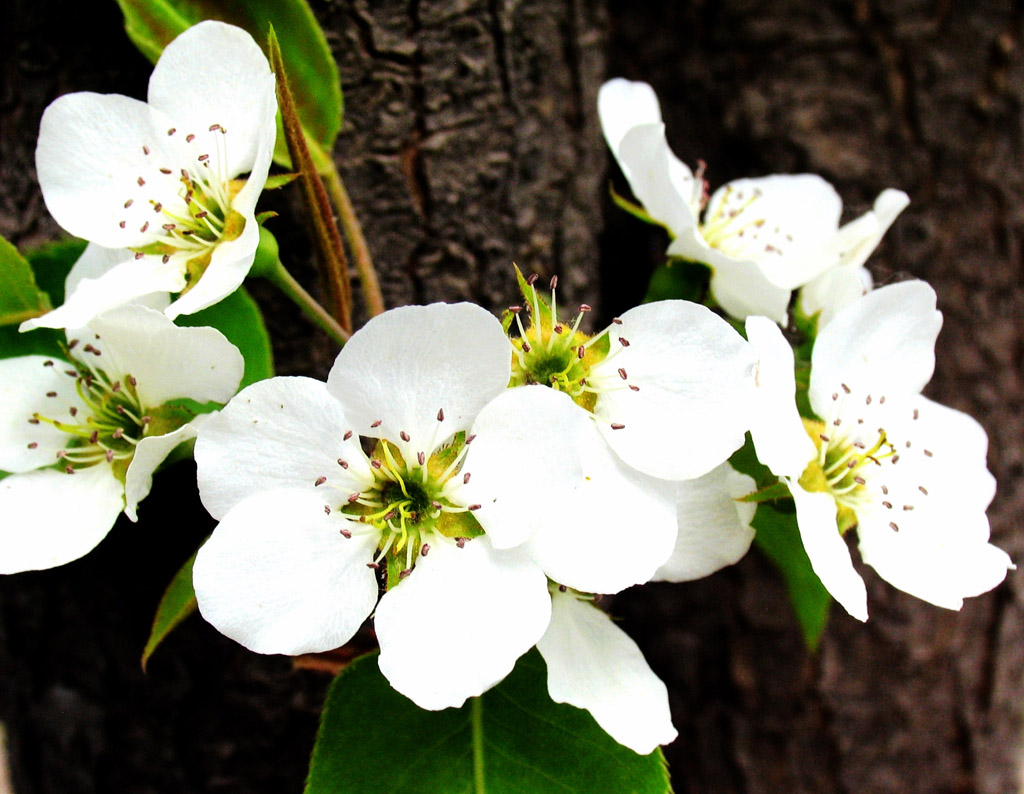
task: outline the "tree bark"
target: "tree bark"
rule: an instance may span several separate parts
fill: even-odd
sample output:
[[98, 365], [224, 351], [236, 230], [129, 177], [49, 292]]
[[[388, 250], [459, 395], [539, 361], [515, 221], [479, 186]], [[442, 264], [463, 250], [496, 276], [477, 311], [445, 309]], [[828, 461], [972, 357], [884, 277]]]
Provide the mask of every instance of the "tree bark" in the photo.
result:
[[[920, 276], [936, 287], [945, 320], [930, 397], [975, 415], [991, 435], [990, 465], [1001, 486], [990, 513], [995, 542], [1021, 561], [1022, 467], [1022, 155], [1021, 7], [989, 4], [723, 0], [659, 4], [573, 0], [334, 1], [313, 3], [342, 70], [347, 120], [334, 152], [369, 239], [389, 304], [469, 299], [495, 310], [516, 299], [510, 264], [560, 279], [560, 300], [600, 305], [606, 318], [637, 302], [664, 249], [664, 237], [611, 206], [607, 179], [626, 192], [601, 143], [594, 97], [603, 78], [618, 75], [649, 81], [662, 99], [670, 143], [684, 161], [707, 160], [712, 186], [742, 176], [811, 170], [834, 182], [854, 217], [885, 187], [904, 188], [913, 200], [871, 262], [879, 282]], [[611, 603], [669, 687], [680, 738], [666, 750], [677, 792], [943, 792], [1000, 794], [1020, 789], [1021, 575], [953, 614], [891, 589], [866, 568], [871, 619], [863, 626], [835, 608], [819, 654], [807, 655], [778, 574], [754, 551], [737, 566], [694, 584], [638, 587]], [[62, 569], [0, 578], [0, 720], [7, 725], [17, 794], [97, 792], [300, 791], [326, 680], [281, 658], [252, 655], [195, 618], [176, 630], [142, 675], [137, 663], [162, 587], [213, 526], [195, 496], [194, 468], [183, 464], [161, 476], [134, 526], [122, 520], [95, 553]], [[144, 96], [149, 67], [125, 39], [115, 3], [82, 9], [48, 0], [13, 0], [0, 46], [0, 233], [25, 247], [59, 236], [34, 182], [32, 155], [42, 109], [62, 92], [86, 90]], [[325, 376], [335, 351], [272, 291], [257, 285], [256, 296], [269, 314], [279, 372]], [[297, 203], [273, 195], [285, 262], [310, 287], [314, 278]]]

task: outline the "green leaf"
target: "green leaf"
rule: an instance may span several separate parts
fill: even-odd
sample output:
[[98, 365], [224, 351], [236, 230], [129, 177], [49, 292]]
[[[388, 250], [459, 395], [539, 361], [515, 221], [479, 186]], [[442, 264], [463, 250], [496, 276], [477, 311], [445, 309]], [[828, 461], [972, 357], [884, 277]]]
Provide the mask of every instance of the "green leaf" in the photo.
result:
[[26, 256], [32, 266], [38, 285], [49, 295], [52, 306], [60, 306], [65, 300], [65, 282], [69, 271], [85, 250], [86, 240], [71, 237], [45, 244], [37, 248], [26, 251]]
[[752, 503], [757, 503], [789, 499], [791, 496], [788, 486], [781, 482], [777, 482], [741, 498], [737, 501]]
[[782, 574], [808, 649], [813, 651], [817, 648], [826, 625], [831, 601], [831, 597], [814, 572], [801, 541], [795, 513], [791, 504], [788, 509], [763, 503], [758, 506], [752, 525], [756, 529], [755, 543], [773, 561]]
[[393, 690], [378, 669], [375, 655], [360, 658], [340, 673], [328, 693], [304, 794], [506, 794], [595, 794], [600, 791], [621, 794], [665, 794], [671, 791], [661, 751], [641, 757], [608, 737], [587, 712], [552, 702], [547, 694], [545, 665], [535, 649], [518, 661], [515, 670], [496, 687], [458, 709], [425, 712]]
[[652, 274], [644, 301], [646, 303], [663, 300], [677, 299], [701, 302], [706, 294], [710, 278], [710, 270], [706, 265], [682, 259], [670, 259], [665, 265], [656, 269]]
[[0, 326], [15, 325], [49, 311], [52, 307], [48, 298], [38, 287], [29, 261], [20, 254], [16, 247], [4, 238], [0, 236]]
[[[125, 19], [125, 27], [130, 39], [149, 60], [155, 63], [166, 45], [187, 28], [205, 19], [217, 19], [246, 29], [265, 50], [268, 31], [272, 24], [278, 32], [283, 58], [289, 73], [298, 113], [303, 128], [319, 148], [330, 152], [342, 124], [343, 101], [338, 70], [324, 34], [306, 0], [132, 0], [117, 0]], [[275, 161], [286, 168], [290, 162], [283, 137], [279, 134], [275, 151]]]
[[175, 575], [165, 591], [157, 608], [149, 639], [142, 654], [141, 663], [144, 672], [148, 661], [158, 646], [180, 623], [198, 608], [192, 581], [192, 572], [197, 552], [192, 555]]
[[214, 305], [194, 314], [177, 318], [177, 324], [187, 326], [211, 326], [221, 331], [241, 352], [245, 362], [245, 369], [240, 389], [257, 381], [273, 377], [274, 369], [270, 340], [259, 308], [242, 286], [226, 298]]

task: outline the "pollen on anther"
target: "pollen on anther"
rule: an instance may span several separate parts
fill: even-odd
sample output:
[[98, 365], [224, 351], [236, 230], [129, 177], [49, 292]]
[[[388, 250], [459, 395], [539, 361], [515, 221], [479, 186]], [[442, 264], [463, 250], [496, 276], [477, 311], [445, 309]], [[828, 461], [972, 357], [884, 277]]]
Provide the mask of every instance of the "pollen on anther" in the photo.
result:
[[469, 505], [467, 509], [470, 511], [474, 511], [479, 509], [483, 506], [480, 504], [471, 504], [473, 505]]
[[345, 441], [350, 440], [353, 434], [353, 431], [349, 430], [343, 435], [343, 440]]
[[443, 409], [439, 409], [439, 410], [437, 414], [437, 421], [442, 422], [440, 421], [444, 421], [444, 414]]
[[144, 233], [148, 230], [149, 226], [149, 221], [147, 221], [143, 223], [143, 224], [140, 228], [140, 232]]
[[581, 360], [584, 358], [586, 353], [584, 345], [580, 345], [577, 349], [577, 358]]
[[350, 495], [346, 500], [350, 503], [354, 503], [360, 498], [360, 494], [361, 493], [357, 492]]
[[465, 548], [464, 547], [467, 539], [464, 537], [458, 537], [454, 540], [456, 540], [456, 544], [459, 549]]
[[628, 376], [627, 377], [627, 373], [625, 369], [620, 367], [617, 371], [621, 379], [626, 380]]
[[628, 347], [630, 346], [630, 342], [625, 338], [620, 336], [618, 339], [619, 342], [622, 347]]
[[137, 179], [137, 184], [141, 187], [146, 185], [145, 181], [143, 177], [139, 176]]
[[866, 481], [863, 477], [857, 476], [853, 478], [855, 482], [860, 485], [866, 485]]
[[578, 309], [579, 313], [583, 313], [590, 312], [593, 308], [589, 305], [584, 303], [579, 305]]
[[205, 162], [209, 159], [210, 155], [208, 154], [202, 154], [196, 159], [201, 162]]
[[464, 473], [463, 482], [464, 484], [468, 484], [471, 478], [471, 473], [469, 472]]
[[423, 543], [420, 552], [421, 556], [426, 557], [431, 547], [428, 543]]
[[630, 383], [629, 387], [631, 391], [638, 392], [640, 389], [640, 387], [636, 385]]
[[424, 466], [426, 458], [424, 451], [419, 451], [417, 454], [417, 461], [420, 466]]
[[53, 391], [51, 391], [46, 393], [46, 397], [53, 398], [57, 396], [57, 392]]
[[28, 419], [28, 423], [36, 425], [40, 424], [40, 420], [37, 418], [33, 417]]
[[625, 425], [621, 423], [612, 423], [610, 426], [612, 430], [620, 430], [625, 428]]
[[399, 579], [403, 579], [407, 577], [412, 571], [411, 567], [406, 569], [403, 569], [399, 574]]
[[891, 529], [895, 532], [899, 532], [899, 528], [897, 524], [894, 522], [889, 522], [889, 525]]
[[326, 482], [327, 479], [326, 476], [319, 476], [314, 483], [314, 486], [319, 486]]
[[558, 280], [558, 275], [553, 275], [550, 280], [549, 284], [549, 288], [553, 290], [557, 288]]
[[539, 279], [539, 275], [535, 273], [529, 276], [526, 280], [526, 283], [531, 286]]
[[74, 406], [70, 406], [69, 411], [70, 415], [73, 417], [77, 416], [78, 410], [78, 408]]
[[168, 263], [170, 259], [170, 255], [169, 254], [165, 254], [162, 258], [162, 263], [166, 264], [167, 263]]
[[163, 167], [159, 169], [161, 173], [168, 175], [169, 175], [174, 172], [171, 171], [173, 170]]
[[403, 430], [404, 431], [400, 431], [400, 438], [405, 442], [409, 442], [410, 440], [410, 436], [407, 432]]
[[376, 459], [374, 459], [370, 461], [371, 465], [374, 469], [380, 470], [382, 467], [382, 462]]
[[842, 386], [841, 387], [846, 394], [850, 394], [851, 393], [851, 389], [844, 383], [840, 385]]
[[616, 325], [622, 325], [622, 321], [621, 319], [617, 317], [613, 317], [612, 319], [612, 323]]
[[195, 139], [195, 135], [191, 133], [186, 136], [186, 142], [190, 143]]
[[377, 420], [370, 424], [371, 429], [372, 428], [376, 428], [378, 427], [382, 424], [382, 420]]
[[819, 438], [823, 441], [827, 443], [831, 442], [830, 441], [830, 438], [826, 435], [822, 433], [819, 433]]
[[167, 134], [169, 136], [173, 135], [177, 131], [176, 128], [171, 127], [173, 128], [168, 129]]
[[338, 465], [342, 467], [344, 469], [348, 469], [349, 464], [344, 460], [340, 458], [337, 461]]

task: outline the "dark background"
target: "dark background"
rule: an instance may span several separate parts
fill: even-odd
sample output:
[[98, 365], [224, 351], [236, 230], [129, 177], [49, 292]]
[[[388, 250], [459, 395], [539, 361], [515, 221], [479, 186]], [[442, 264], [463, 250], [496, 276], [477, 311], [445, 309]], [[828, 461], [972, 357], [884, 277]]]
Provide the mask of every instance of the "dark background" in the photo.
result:
[[[995, 542], [1023, 561], [1022, 514], [1022, 159], [1021, 4], [1004, 2], [691, 0], [677, 3], [482, 0], [346, 2], [313, 1], [342, 70], [348, 121], [334, 151], [381, 271], [389, 304], [468, 298], [494, 309], [513, 299], [509, 263], [561, 278], [562, 300], [592, 302], [605, 318], [637, 302], [665, 240], [610, 206], [606, 185], [617, 176], [600, 139], [594, 100], [601, 81], [616, 74], [651, 82], [663, 102], [670, 142], [684, 161], [707, 160], [711, 183], [776, 172], [817, 171], [835, 184], [853, 218], [885, 187], [900, 187], [913, 198], [871, 263], [879, 282], [918, 275], [935, 286], [946, 319], [930, 396], [978, 417], [991, 437], [990, 465], [1001, 487], [990, 512]], [[872, 619], [862, 626], [835, 608], [819, 654], [807, 656], [778, 575], [754, 552], [736, 566], [697, 583], [646, 587], [617, 597], [612, 606], [670, 688], [679, 739], [667, 749], [676, 792], [826, 792], [1004, 794], [1021, 788], [1022, 573], [954, 614], [896, 592], [866, 569]], [[137, 664], [159, 594], [173, 572], [212, 527], [194, 494], [194, 471], [185, 463], [161, 477], [136, 526], [122, 520], [95, 553], [61, 569], [0, 579], [0, 719], [6, 724], [17, 794], [118, 792], [300, 792], [327, 678], [292, 668], [289, 659], [251, 655], [194, 617], [170, 638], [143, 675]], [[144, 96], [149, 67], [123, 35], [116, 3], [6, 0], [0, 34], [0, 233], [26, 248], [59, 236], [35, 184], [32, 154], [41, 111], [56, 96], [76, 89]], [[255, 294], [270, 315], [279, 372], [325, 376], [335, 351], [270, 291], [256, 285]], [[275, 228], [294, 273], [312, 285], [313, 270], [290, 198], [272, 198], [284, 217]]]

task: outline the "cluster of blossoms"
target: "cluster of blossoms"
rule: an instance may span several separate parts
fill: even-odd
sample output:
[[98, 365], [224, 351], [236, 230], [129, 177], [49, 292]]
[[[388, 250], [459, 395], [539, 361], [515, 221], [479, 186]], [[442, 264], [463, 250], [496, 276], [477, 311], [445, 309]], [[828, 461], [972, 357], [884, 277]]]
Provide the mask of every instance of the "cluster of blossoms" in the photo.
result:
[[[974, 420], [922, 398], [941, 321], [931, 287], [916, 281], [873, 290], [863, 263], [908, 200], [898, 190], [881, 193], [872, 212], [840, 228], [841, 201], [829, 184], [811, 174], [737, 180], [708, 196], [703, 181], [669, 151], [656, 97], [647, 85], [616, 80], [602, 88], [599, 108], [607, 139], [646, 215], [672, 233], [668, 255], [707, 265], [713, 304], [746, 325], [746, 336], [706, 306], [679, 300], [639, 305], [591, 336], [584, 304], [566, 320], [558, 314], [556, 278], [546, 299], [533, 276], [519, 279], [523, 300], [499, 319], [471, 303], [402, 307], [374, 317], [346, 343], [325, 381], [278, 376], [238, 390], [242, 357], [217, 330], [177, 327], [172, 319], [216, 303], [242, 283], [253, 261], [260, 230], [254, 206], [267, 178], [274, 142], [274, 78], [257, 44], [238, 28], [208, 21], [168, 45], [151, 78], [148, 104], [117, 96], [70, 94], [51, 105], [43, 119], [36, 161], [46, 205], [61, 225], [92, 243], [69, 275], [65, 305], [22, 326], [69, 328], [63, 359], [29, 356], [0, 361], [0, 514], [0, 572], [59, 566], [98, 544], [122, 510], [133, 520], [157, 467], [176, 446], [194, 438], [200, 496], [219, 525], [195, 558], [194, 587], [200, 611], [218, 630], [258, 653], [304, 654], [343, 646], [371, 616], [380, 646], [379, 668], [395, 688], [425, 709], [456, 707], [499, 682], [534, 645], [546, 660], [551, 698], [588, 710], [614, 739], [642, 754], [675, 738], [665, 689], [633, 642], [594, 601], [647, 581], [698, 579], [740, 559], [752, 543], [755, 481], [727, 462], [750, 432], [759, 458], [790, 490], [803, 543], [818, 577], [853, 617], [867, 619], [865, 586], [853, 567], [844, 534], [856, 528], [861, 557], [894, 586], [950, 609], [1003, 580], [1010, 560], [989, 542], [986, 510], [995, 486], [985, 466], [986, 436]], [[817, 319], [806, 416], [798, 414], [792, 350], [782, 333], [796, 289], [801, 313]], [[53, 505], [41, 524], [35, 506], [42, 496]], [[226, 404], [218, 413], [196, 415], [209, 401]]]

